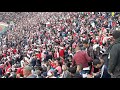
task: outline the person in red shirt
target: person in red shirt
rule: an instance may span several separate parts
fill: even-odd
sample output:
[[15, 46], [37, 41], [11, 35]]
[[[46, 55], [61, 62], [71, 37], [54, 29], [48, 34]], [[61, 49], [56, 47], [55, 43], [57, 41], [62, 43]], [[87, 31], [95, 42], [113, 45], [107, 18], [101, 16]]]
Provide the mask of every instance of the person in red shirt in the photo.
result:
[[19, 68], [18, 67], [16, 74], [20, 74], [23, 75], [23, 67]]
[[62, 47], [60, 47], [59, 54], [60, 57], [64, 58], [64, 48]]
[[15, 53], [16, 55], [17, 51], [14, 47], [13, 52], [14, 55]]
[[86, 51], [81, 51], [79, 47], [76, 47], [76, 52], [73, 58], [72, 63], [74, 67], [76, 63], [76, 65], [82, 64], [83, 68], [88, 67], [88, 63], [93, 60], [92, 59], [91, 56], [90, 58]]
[[36, 57], [40, 59], [41, 61], [41, 55], [40, 50], [36, 55]]
[[6, 65], [6, 71], [5, 69], [6, 72], [4, 73], [10, 72], [11, 66], [9, 62], [7, 62]]
[[53, 61], [49, 59], [50, 65], [52, 68], [55, 68], [56, 66], [54, 62], [55, 61]]

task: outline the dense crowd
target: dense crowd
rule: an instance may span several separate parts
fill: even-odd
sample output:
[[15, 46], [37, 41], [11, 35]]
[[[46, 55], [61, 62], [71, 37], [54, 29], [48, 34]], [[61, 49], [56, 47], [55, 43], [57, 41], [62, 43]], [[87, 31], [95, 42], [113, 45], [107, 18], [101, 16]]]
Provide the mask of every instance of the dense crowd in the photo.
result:
[[119, 12], [0, 12], [0, 22], [3, 22], [9, 25], [7, 32], [1, 35], [0, 42], [0, 77], [3, 78], [110, 78], [111, 76], [108, 70], [109, 65], [106, 57], [108, 57], [109, 47], [114, 41], [112, 34], [115, 31], [119, 30], [120, 20]]

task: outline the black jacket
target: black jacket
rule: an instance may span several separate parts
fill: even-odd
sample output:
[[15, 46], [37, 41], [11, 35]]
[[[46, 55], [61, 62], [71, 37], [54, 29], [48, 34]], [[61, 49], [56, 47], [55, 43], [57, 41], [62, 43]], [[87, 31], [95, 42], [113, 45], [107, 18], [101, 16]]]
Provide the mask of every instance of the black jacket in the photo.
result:
[[115, 77], [116, 77], [120, 76], [120, 38], [118, 38], [112, 45], [110, 51], [110, 58], [108, 64], [108, 70], [111, 74], [112, 72]]
[[34, 57], [31, 62], [31, 65], [34, 66], [36, 65], [36, 59]]

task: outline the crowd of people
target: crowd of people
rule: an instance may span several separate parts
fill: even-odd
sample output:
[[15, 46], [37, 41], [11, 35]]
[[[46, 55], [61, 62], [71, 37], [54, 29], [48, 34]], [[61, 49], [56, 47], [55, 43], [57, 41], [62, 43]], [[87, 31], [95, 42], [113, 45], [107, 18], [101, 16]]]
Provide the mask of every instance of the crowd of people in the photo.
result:
[[[0, 42], [0, 78], [103, 78], [120, 77], [120, 66], [117, 60], [119, 60], [119, 42], [118, 38], [120, 37], [119, 29], [120, 23], [120, 12], [0, 12], [0, 22], [8, 23], [8, 29], [5, 33], [1, 35]], [[117, 47], [113, 46], [117, 45]]]

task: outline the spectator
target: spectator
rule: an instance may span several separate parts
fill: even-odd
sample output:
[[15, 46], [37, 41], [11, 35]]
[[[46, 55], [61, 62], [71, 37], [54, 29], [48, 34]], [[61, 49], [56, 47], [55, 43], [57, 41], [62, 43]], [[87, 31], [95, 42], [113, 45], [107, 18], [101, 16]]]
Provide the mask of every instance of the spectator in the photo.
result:
[[42, 78], [41, 73], [41, 71], [40, 70], [36, 70], [35, 72], [37, 76], [37, 78]]
[[83, 68], [88, 67], [88, 62], [92, 61], [92, 58], [88, 56], [88, 55], [85, 51], [81, 51], [79, 47], [76, 47], [76, 53], [73, 58], [73, 59], [72, 63], [73, 61], [73, 67], [76, 63], [76, 65], [82, 64]]
[[120, 74], [119, 76], [120, 72], [119, 74], [120, 69], [119, 71], [120, 68], [119, 65], [120, 67], [119, 63], [120, 65], [119, 58], [119, 48], [120, 42], [119, 44], [120, 38], [120, 31], [114, 31], [112, 35], [113, 35], [113, 37], [115, 40], [113, 44], [112, 45], [110, 52], [109, 57], [108, 70], [110, 74], [113, 78], [116, 77], [114, 78], [119, 78]]
[[[1, 35], [0, 42], [0, 74], [2, 78], [22, 78], [23, 74], [23, 68], [24, 68], [29, 65], [32, 69], [31, 71], [32, 75], [34, 75], [38, 78], [45, 78], [47, 77], [47, 73], [52, 69], [53, 71], [48, 74], [48, 77], [55, 77], [60, 78], [58, 77], [67, 72], [67, 74], [69, 69], [73, 68], [75, 68], [70, 71], [71, 77], [77, 77], [81, 78], [78, 72], [75, 72], [78, 66], [78, 71], [82, 69], [86, 73], [89, 69], [89, 74], [92, 74], [90, 73], [94, 71], [94, 73], [99, 71], [97, 69], [93, 68], [92, 63], [94, 59], [99, 59], [101, 56], [104, 60], [106, 66], [110, 68], [109, 72], [113, 74], [114, 71], [114, 77], [118, 77], [116, 73], [118, 71], [119, 65], [113, 63], [112, 67], [109, 61], [109, 60], [116, 61], [111, 58], [115, 57], [110, 55], [110, 60], [108, 57], [109, 55], [109, 51], [111, 55], [111, 53], [113, 49], [114, 45], [118, 45], [117, 41], [114, 42], [114, 39], [112, 39], [112, 32], [115, 30], [119, 30], [120, 19], [119, 16], [120, 12], [16, 12], [0, 12], [0, 17], [2, 17], [0, 21], [0, 37]], [[64, 71], [62, 68], [63, 65], [66, 65], [68, 69]], [[80, 68], [79, 64], [82, 64], [82, 68]], [[41, 69], [35, 69], [39, 67], [43, 68]], [[3, 26], [7, 27], [4, 30]], [[114, 35], [114, 37], [118, 36], [120, 35]], [[13, 71], [17, 69], [17, 72]], [[88, 75], [88, 78], [92, 76]], [[76, 48], [80, 47], [80, 49]], [[83, 73], [83, 77], [85, 76]], [[66, 73], [65, 76], [63, 75], [65, 77], [66, 77]], [[4, 31], [6, 32], [1, 32]]]
[[70, 78], [78, 78], [80, 77], [76, 75], [76, 68], [72, 67], [70, 67], [68, 71], [70, 72]]
[[86, 48], [88, 55], [94, 59], [94, 55], [93, 46], [92, 45], [90, 46], [88, 42], [89, 41], [84, 40], [86, 41], [83, 41], [83, 46]]
[[95, 67], [100, 69], [100, 72], [94, 73], [93, 74], [94, 78], [110, 78], [111, 77], [109, 73], [108, 72], [106, 65], [100, 60], [97, 59], [93, 61], [94, 68]]
[[60, 75], [62, 72], [61, 62], [57, 61], [56, 62], [56, 68], [54, 68], [58, 71], [58, 75]]
[[85, 78], [84, 75], [85, 74], [86, 74], [82, 67], [82, 64], [78, 65], [77, 64], [76, 76], [77, 74], [79, 78]]
[[31, 70], [32, 72], [32, 68], [30, 66], [26, 66], [25, 68], [24, 66], [23, 72], [24, 78], [36, 78], [36, 76], [34, 74], [33, 76]]
[[66, 65], [62, 65], [62, 69], [63, 71], [61, 75], [61, 78], [70, 78], [70, 71], [69, 73], [68, 69]]

